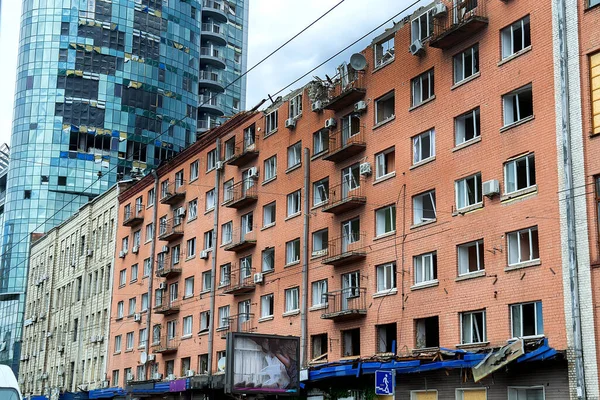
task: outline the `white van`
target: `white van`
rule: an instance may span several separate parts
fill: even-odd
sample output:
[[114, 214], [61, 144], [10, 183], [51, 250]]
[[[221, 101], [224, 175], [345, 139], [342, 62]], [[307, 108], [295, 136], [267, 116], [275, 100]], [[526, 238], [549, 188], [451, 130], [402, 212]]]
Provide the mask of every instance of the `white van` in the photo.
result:
[[17, 380], [14, 375], [11, 368], [5, 365], [0, 365], [0, 399], [5, 400], [22, 400], [22, 397], [20, 393]]

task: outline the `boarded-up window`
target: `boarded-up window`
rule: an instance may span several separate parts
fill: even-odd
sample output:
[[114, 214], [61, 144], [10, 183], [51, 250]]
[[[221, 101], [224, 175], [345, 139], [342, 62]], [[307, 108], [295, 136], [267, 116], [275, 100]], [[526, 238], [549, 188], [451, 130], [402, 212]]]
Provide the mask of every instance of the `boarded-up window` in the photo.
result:
[[486, 388], [477, 389], [457, 389], [457, 393], [456, 400], [487, 400]]
[[429, 390], [427, 391], [412, 391], [411, 394], [411, 400], [438, 400], [438, 394], [436, 390]]
[[591, 87], [592, 109], [593, 122], [592, 125], [592, 134], [600, 134], [600, 51], [590, 57], [590, 65]]

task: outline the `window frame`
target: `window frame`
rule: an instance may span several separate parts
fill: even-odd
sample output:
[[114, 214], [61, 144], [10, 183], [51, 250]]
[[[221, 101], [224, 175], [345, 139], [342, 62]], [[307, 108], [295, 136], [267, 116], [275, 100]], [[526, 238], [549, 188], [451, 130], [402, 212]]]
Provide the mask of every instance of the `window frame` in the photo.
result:
[[[328, 292], [328, 279], [322, 279], [315, 281], [311, 282], [311, 308], [313, 309], [322, 308], [326, 307], [328, 303], [326, 295]], [[318, 288], [317, 292], [321, 291], [320, 301], [315, 303], [315, 288]], [[323, 286], [324, 283], [324, 288]]]
[[[468, 80], [470, 78], [472, 79], [480, 73], [479, 64], [479, 43], [475, 43], [475, 44], [465, 49], [457, 54], [453, 56], [453, 73], [454, 85], [457, 85]], [[469, 56], [471, 57], [471, 74], [466, 77], [465, 62], [465, 58]], [[460, 67], [462, 75], [462, 79], [457, 79], [457, 68]]]
[[[486, 312], [485, 308], [481, 310], [478, 310], [463, 312], [460, 313], [460, 341], [461, 345], [481, 344], [487, 342]], [[482, 324], [483, 332], [479, 334], [483, 340], [475, 341], [473, 329], [476, 323], [473, 319], [477, 313], [482, 315]], [[464, 332], [465, 316], [470, 320], [471, 328], [471, 334], [470, 341], [465, 341], [465, 330]]]
[[302, 93], [300, 93], [290, 99], [288, 103], [288, 118], [292, 119], [296, 119], [302, 116]]
[[[285, 301], [284, 308], [284, 315], [289, 314], [296, 313], [300, 311], [299, 296], [299, 286], [288, 288], [284, 290], [284, 297]], [[295, 309], [290, 307], [296, 305]], [[291, 295], [291, 298], [288, 298], [288, 295]]]
[[[394, 61], [395, 57], [395, 33], [393, 33], [386, 37], [375, 43], [373, 47], [374, 61], [374, 68], [376, 69]], [[389, 53], [389, 56], [386, 60], [385, 58]]]
[[288, 219], [301, 214], [302, 210], [302, 204], [301, 188], [293, 192], [288, 194], [286, 203], [287, 205], [287, 217]]
[[[435, 82], [434, 67], [428, 70], [411, 79], [411, 108], [417, 107], [427, 102], [435, 97]], [[424, 78], [427, 78], [427, 96], [423, 97], [426, 95], [423, 85]], [[419, 95], [417, 99], [417, 94]]]
[[[518, 266], [526, 263], [533, 262], [539, 262], [541, 258], [540, 253], [539, 238], [539, 234], [538, 225], [512, 231], [506, 233], [507, 251], [507, 259], [509, 267]], [[521, 248], [522, 250], [521, 241], [521, 234], [527, 232], [529, 244], [530, 259], [526, 260], [522, 260]], [[517, 237], [516, 249], [518, 249], [518, 262], [511, 262], [512, 251], [511, 246], [511, 237]], [[534, 237], [531, 233], [535, 231], [536, 232], [535, 237], [537, 240], [537, 252], [538, 258], [533, 258], [536, 252], [534, 247]]]
[[[423, 42], [430, 38], [433, 34], [434, 28], [433, 29], [434, 14], [433, 16], [434, 9], [428, 9], [411, 19], [411, 43], [414, 43], [417, 39]], [[421, 20], [422, 16], [426, 18], [427, 33], [424, 37], [421, 31], [422, 25]], [[418, 27], [418, 31], [417, 33], [414, 26]], [[415, 26], [415, 21], [417, 23]]]
[[[431, 128], [412, 137], [413, 166], [422, 164], [427, 162], [435, 158], [436, 156], [435, 133], [435, 129]], [[423, 157], [423, 146], [422, 141], [425, 136], [429, 136], [429, 154], [427, 157]], [[416, 158], [418, 153], [418, 159]]]
[[[382, 124], [395, 118], [395, 91], [393, 90], [389, 92], [378, 98], [374, 100], [375, 106], [375, 111], [374, 115], [375, 119], [375, 125]], [[387, 108], [386, 106], [389, 106], [388, 102], [391, 100], [392, 106], [392, 111], [391, 115], [385, 116], [385, 112]], [[379, 119], [380, 110], [382, 113], [382, 119]], [[382, 111], [379, 107], [383, 107]]]
[[206, 173], [210, 172], [216, 168], [216, 164], [218, 160], [216, 149], [212, 149], [206, 153]]
[[[266, 247], [261, 253], [261, 270], [262, 274], [271, 272], [275, 270], [275, 247]], [[264, 268], [270, 264], [264, 260], [268, 260], [270, 259], [271, 260], [271, 264], [270, 268]]]
[[[541, 337], [545, 336], [544, 329], [543, 306], [543, 302], [539, 300], [537, 301], [533, 301], [511, 304], [509, 305], [510, 327], [510, 335], [512, 339], [525, 338], [530, 338]], [[518, 306], [520, 310], [519, 312], [520, 324], [519, 328], [522, 334], [524, 329], [523, 316], [523, 306], [534, 304], [534, 319], [533, 323], [535, 330], [534, 335], [526, 335], [516, 336], [514, 331], [515, 323], [514, 319], [515, 317], [513, 309]], [[541, 321], [538, 319], [541, 314]]]
[[[381, 180], [393, 175], [395, 175], [395, 146], [392, 146], [380, 152], [375, 154], [375, 180]], [[392, 168], [393, 169], [388, 171], [388, 168]], [[385, 171], [381, 171], [382, 168]], [[391, 162], [391, 166], [389, 165]]]
[[[301, 260], [301, 256], [300, 252], [301, 252], [300, 238], [296, 238], [286, 242], [286, 252], [285, 254], [286, 258], [286, 262], [285, 266], [289, 266], [298, 264]], [[294, 257], [292, 258], [289, 257]]]
[[[390, 262], [376, 265], [375, 269], [376, 279], [376, 289], [375, 294], [390, 293], [397, 289], [397, 282], [396, 275], [397, 267], [395, 262]], [[384, 280], [380, 282], [380, 271], [383, 271], [381, 276]], [[388, 278], [392, 278], [390, 282], [388, 282]]]
[[[275, 225], [276, 221], [276, 201], [273, 201], [263, 206], [263, 228], [271, 227], [271, 226]], [[266, 218], [269, 214], [272, 218], [271, 221], [267, 223]], [[269, 209], [269, 213], [265, 212]]]
[[277, 178], [277, 155], [274, 155], [264, 160], [264, 174], [263, 183], [268, 182]]
[[[459, 277], [466, 276], [479, 273], [485, 270], [485, 259], [484, 255], [483, 239], [481, 239], [472, 241], [460, 244], [456, 246], [457, 250], [457, 272]], [[470, 271], [470, 265], [469, 248], [471, 247], [475, 247], [476, 256], [477, 264], [477, 269], [474, 271]], [[464, 260], [466, 259], [468, 264], [465, 272], [464, 266], [461, 263], [461, 259]], [[467, 249], [462, 251], [466, 251], [466, 257], [461, 256], [461, 249]]]
[[[375, 236], [376, 238], [396, 233], [396, 208], [395, 204], [391, 204], [380, 208], [375, 211]], [[380, 231], [380, 213], [383, 213], [383, 231]], [[388, 222], [390, 224], [391, 230], [386, 230]]]
[[545, 394], [545, 387], [542, 385], [535, 385], [533, 386], [507, 386], [508, 400], [517, 400], [517, 398], [513, 397], [511, 397], [511, 389], [516, 390], [529, 390], [534, 389], [532, 390], [537, 390], [541, 389], [542, 391], [543, 399], [545, 400], [546, 399]]
[[[456, 210], [459, 211], [478, 206], [483, 205], [482, 184], [481, 172], [477, 172], [477, 173], [464, 177], [455, 181], [455, 202]], [[474, 180], [474, 196], [475, 198], [473, 203], [469, 203], [469, 181]]]
[[[298, 141], [287, 148], [287, 170], [293, 169], [301, 165], [302, 161], [301, 153], [302, 149], [302, 142]], [[294, 157], [294, 160], [290, 157], [291, 153]], [[292, 161], [297, 161], [293, 164], [291, 164]]]
[[313, 192], [313, 207], [321, 206], [329, 202], [329, 177], [327, 176], [317, 181], [313, 182], [312, 186]]
[[[413, 225], [417, 225], [432, 222], [437, 220], [437, 207], [436, 190], [432, 189], [413, 196], [412, 201], [413, 221]], [[426, 197], [424, 196], [428, 196], [433, 205], [433, 218], [424, 217], [423, 212], [426, 210], [423, 205], [422, 199], [420, 208], [416, 206], [415, 202], [419, 199]], [[421, 217], [417, 220], [419, 214]]]
[[[502, 95], [502, 103], [503, 129], [529, 120], [533, 118], [535, 114], [534, 111], [534, 100], [532, 82]], [[519, 96], [524, 93], [530, 93], [531, 105], [530, 103], [531, 114], [525, 116], [521, 116], [521, 101]], [[508, 113], [516, 110], [516, 114], [513, 113], [511, 122], [509, 122]]]
[[[476, 140], [481, 137], [481, 126], [480, 107], [477, 107], [455, 117], [454, 120], [455, 147], [463, 145], [471, 142]], [[473, 120], [473, 137], [466, 139], [467, 135], [466, 127], [468, 125], [466, 121], [470, 116]], [[459, 141], [459, 139], [462, 135], [462, 140]]]
[[276, 132], [278, 128], [278, 110], [276, 109], [266, 114], [264, 118], [265, 118], [265, 136]]
[[[428, 252], [413, 256], [414, 282], [414, 286], [419, 286], [426, 285], [438, 282], [437, 269], [437, 250]], [[426, 273], [425, 269], [425, 265], [424, 261], [426, 257], [430, 259], [430, 270], [428, 274]], [[422, 280], [418, 281], [419, 272], [418, 274], [417, 269], [418, 268], [423, 270], [419, 273], [422, 275]], [[431, 275], [431, 279], [425, 280], [425, 276], [429, 274]], [[420, 260], [421, 265], [417, 266], [417, 260]]]
[[182, 338], [191, 337], [193, 333], [193, 318], [192, 314], [187, 316], [183, 317], [182, 324]]
[[488, 397], [487, 392], [487, 387], [474, 387], [470, 388], [456, 388], [455, 391], [455, 396], [456, 400], [463, 400], [464, 398], [464, 392], [475, 391], [484, 391], [485, 393], [485, 399], [489, 398]]
[[[504, 194], [508, 195], [536, 187], [537, 183], [537, 179], [535, 167], [535, 153], [529, 153], [509, 160], [504, 163]], [[526, 178], [526, 186], [519, 188], [518, 162], [524, 160], [525, 160]], [[509, 180], [510, 168], [513, 168], [512, 178], [514, 180], [512, 184]], [[514, 190], [510, 190], [509, 186], [511, 186], [514, 185]], [[510, 166], [514, 164], [514, 168]], [[533, 163], [533, 170], [531, 166]], [[534, 182], [532, 184], [532, 177]]]
[[[274, 296], [273, 292], [268, 294], [262, 295], [260, 298], [260, 319], [269, 319], [274, 317]], [[266, 300], [269, 307], [269, 310], [265, 310], [265, 300]], [[269, 313], [265, 315], [265, 311], [269, 311]]]
[[[329, 235], [328, 228], [324, 228], [316, 231], [312, 232], [312, 246], [311, 257], [319, 257], [324, 256], [328, 254]], [[321, 242], [321, 248], [316, 250], [316, 238], [320, 237], [319, 241]], [[322, 236], [325, 232], [326, 240], [323, 240]]]
[[[500, 30], [500, 42], [501, 60], [506, 60], [528, 49], [531, 45], [531, 22], [530, 15], [527, 15], [505, 27]], [[522, 30], [521, 37], [521, 47], [519, 50], [515, 50], [514, 44], [514, 35], [516, 26]], [[526, 46], [526, 37], [529, 36], [529, 44]], [[507, 37], [506, 32], [510, 32], [510, 37]], [[506, 45], [510, 45], [510, 49], [506, 49]], [[528, 28], [528, 33], [525, 29], [526, 25]], [[505, 41], [508, 40], [508, 43]]]
[[323, 128], [313, 133], [313, 156], [317, 156], [325, 153], [329, 151], [329, 129]]
[[190, 182], [194, 181], [194, 180], [198, 179], [199, 175], [199, 160], [196, 160], [191, 163], [190, 164]]

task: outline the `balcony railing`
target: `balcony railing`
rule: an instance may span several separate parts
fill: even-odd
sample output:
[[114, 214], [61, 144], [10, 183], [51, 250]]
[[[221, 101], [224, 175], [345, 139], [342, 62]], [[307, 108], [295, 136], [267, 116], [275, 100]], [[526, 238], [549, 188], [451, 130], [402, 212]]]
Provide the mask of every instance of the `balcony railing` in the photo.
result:
[[221, 331], [221, 336], [224, 340], [227, 336], [227, 333], [247, 333], [252, 332], [253, 328], [252, 326], [254, 319], [254, 313], [241, 313], [236, 315], [228, 317], [227, 320], [227, 329]]
[[143, 222], [144, 216], [144, 206], [137, 206], [135, 211], [130, 209], [125, 211], [123, 221], [123, 226], [127, 226], [130, 227], [135, 226]]
[[172, 258], [170, 254], [162, 252], [158, 254], [156, 261], [156, 268], [155, 275], [160, 278], [168, 278], [180, 274], [182, 270], [179, 264], [172, 265]]
[[219, 1], [209, 0], [204, 0], [202, 4], [202, 12], [208, 16], [212, 17], [220, 22], [227, 22], [227, 6], [223, 3]]
[[429, 43], [431, 47], [444, 49], [448, 49], [466, 40], [471, 38], [477, 33], [487, 27], [489, 21], [486, 8], [487, 0], [458, 0], [454, 4], [447, 7], [446, 13], [440, 13], [434, 17], [434, 33]]
[[222, 28], [221, 25], [212, 23], [202, 23], [201, 28], [202, 33], [212, 33], [220, 35], [223, 35], [224, 33]]
[[259, 145], [258, 138], [259, 137], [255, 136], [254, 140], [250, 139], [246, 139], [241, 142], [236, 144], [234, 153], [227, 161], [228, 164], [240, 167], [245, 165], [258, 157], [259, 153]]
[[158, 314], [169, 315], [171, 315], [179, 312], [180, 308], [180, 305], [178, 300], [170, 301], [167, 299], [163, 299], [163, 303], [159, 305], [154, 307], [154, 312]]
[[356, 182], [353, 180], [349, 181], [345, 181], [341, 184], [329, 188], [329, 196], [327, 205], [321, 211], [335, 214], [340, 214], [350, 210], [353, 210], [366, 204], [365, 187], [366, 186], [364, 182]]
[[178, 339], [176, 338], [161, 337], [159, 341], [151, 343], [153, 353], [164, 353], [162, 354], [176, 352], [178, 348], [180, 343]]
[[225, 58], [223, 54], [220, 50], [213, 47], [201, 47], [200, 52], [201, 57], [207, 57], [211, 59], [215, 60], [219, 62], [219, 66], [222, 62], [223, 66], [225, 63]]
[[364, 130], [362, 126], [357, 127], [353, 127], [349, 124], [344, 124], [340, 129], [333, 133], [330, 133], [329, 140], [329, 153], [322, 158], [325, 160], [335, 162], [344, 162], [349, 158], [364, 151], [366, 147], [366, 144]]
[[184, 182], [178, 184], [172, 183], [168, 184], [165, 190], [161, 192], [161, 198], [160, 200], [161, 204], [167, 204], [172, 205], [177, 203], [185, 198], [186, 190], [186, 186]]
[[364, 72], [345, 68], [341, 69], [338, 80], [328, 89], [328, 100], [326, 103], [324, 108], [332, 110], [337, 112], [353, 104], [364, 97], [366, 93], [365, 80]]
[[337, 266], [339, 265], [343, 265], [363, 259], [366, 257], [366, 233], [362, 232], [351, 232], [329, 241], [328, 246], [328, 255], [321, 262], [324, 264]]
[[[234, 230], [231, 235], [231, 242], [224, 246], [224, 250], [229, 251], [234, 251], [236, 252], [245, 250], [256, 246], [256, 233], [257, 227], [253, 226], [251, 231], [248, 231], [248, 228], [242, 229], [238, 228]], [[228, 239], [224, 237], [225, 241]]]
[[197, 121], [197, 130], [200, 131], [205, 131], [220, 126], [221, 124], [218, 120], [214, 119], [203, 119]]
[[229, 188], [227, 188], [227, 192], [224, 194], [224, 198], [228, 200], [224, 203], [226, 207], [239, 209], [247, 206], [257, 201], [258, 197], [258, 191], [256, 179], [252, 178], [248, 178], [235, 184]]
[[240, 295], [252, 292], [255, 290], [254, 275], [256, 269], [249, 267], [236, 267], [231, 264], [231, 269], [222, 288], [224, 294]]
[[366, 300], [366, 288], [356, 287], [349, 287], [343, 289], [325, 293], [327, 307], [321, 316], [322, 319], [343, 320], [363, 317], [367, 313]]
[[159, 223], [159, 234], [158, 236], [159, 240], [172, 241], [178, 239], [183, 236], [183, 225], [184, 217], [175, 217], [171, 219], [164, 222]]

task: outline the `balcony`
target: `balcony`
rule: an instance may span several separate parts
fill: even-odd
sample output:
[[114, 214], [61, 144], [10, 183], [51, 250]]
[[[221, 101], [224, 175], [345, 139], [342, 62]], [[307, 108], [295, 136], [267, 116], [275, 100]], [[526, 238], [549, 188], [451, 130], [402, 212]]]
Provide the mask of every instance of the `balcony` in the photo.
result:
[[352, 232], [348, 234], [328, 241], [328, 255], [321, 261], [323, 264], [337, 266], [344, 265], [364, 259], [366, 256], [366, 248], [365, 244], [366, 233], [362, 232]]
[[198, 84], [199, 90], [204, 89], [208, 89], [220, 93], [224, 92], [224, 88], [225, 86], [219, 74], [216, 72], [205, 70], [201, 70], [199, 73]]
[[445, 15], [436, 16], [434, 20], [434, 33], [429, 43], [431, 47], [438, 48], [445, 50], [452, 48], [462, 42], [471, 38], [477, 33], [487, 27], [489, 21], [487, 15], [486, 8], [487, 0], [460, 0], [450, 7]]
[[222, 46], [226, 46], [227, 42], [225, 35], [224, 30], [221, 25], [212, 23], [202, 23], [201, 29], [202, 39], [206, 39], [217, 45]]
[[348, 124], [330, 135], [329, 140], [329, 151], [327, 155], [323, 157], [324, 160], [334, 162], [344, 162], [349, 158], [358, 154], [365, 150], [366, 146], [364, 131], [362, 126], [352, 127]]
[[220, 101], [220, 96], [216, 93], [212, 93], [204, 93], [199, 95], [199, 101], [198, 112], [206, 112], [215, 115], [220, 116], [224, 115], [224, 111], [223, 111], [221, 102]]
[[248, 333], [253, 331], [252, 325], [254, 318], [254, 313], [243, 313], [228, 317], [226, 323], [227, 329], [222, 331], [221, 332], [221, 338], [226, 339], [228, 333]]
[[256, 139], [251, 141], [249, 140], [244, 140], [243, 143], [236, 145], [234, 154], [227, 160], [227, 164], [239, 167], [243, 166], [257, 158], [259, 154], [258, 141]]
[[219, 22], [225, 23], [228, 20], [226, 12], [227, 12], [226, 6], [222, 3], [218, 1], [208, 0], [204, 0], [202, 4], [202, 15], [213, 19]]
[[341, 214], [348, 211], [356, 209], [366, 204], [366, 196], [364, 195], [365, 187], [359, 183], [352, 181], [350, 182], [343, 182], [343, 183], [329, 188], [329, 193], [328, 204], [321, 211], [334, 214]]
[[143, 213], [143, 206], [138, 207], [135, 211], [127, 210], [125, 211], [123, 221], [123, 226], [130, 227], [136, 226], [137, 225], [143, 222], [144, 218]]
[[219, 121], [215, 119], [211, 118], [207, 119], [198, 120], [197, 123], [197, 133], [202, 133], [214, 128], [215, 128], [221, 125]]
[[166, 221], [159, 224], [159, 232], [158, 239], [170, 242], [178, 239], [182, 237], [184, 233], [183, 230], [183, 223], [184, 217], [173, 217], [175, 218]]
[[186, 192], [186, 188], [184, 182], [177, 184], [170, 184], [162, 191], [161, 196], [160, 203], [163, 204], [173, 205], [185, 199]]
[[176, 352], [179, 346], [179, 340], [174, 338], [170, 338], [164, 337], [166, 338], [162, 338], [157, 342], [153, 342], [151, 345], [153, 353], [160, 353], [164, 354]]
[[359, 71], [345, 71], [328, 91], [328, 100], [323, 108], [338, 112], [344, 109], [362, 99], [366, 93], [364, 72]]
[[328, 319], [338, 321], [342, 321], [352, 319], [361, 318], [365, 316], [367, 311], [366, 302], [366, 288], [353, 287], [343, 289], [325, 293], [327, 300], [327, 306], [321, 317], [323, 319]]
[[182, 271], [178, 264], [174, 265], [172, 263], [170, 254], [160, 252], [162, 253], [158, 253], [156, 262], [157, 264], [155, 275], [160, 278], [168, 278], [179, 275]]
[[252, 230], [247, 232], [246, 229], [241, 230], [236, 228], [232, 234], [230, 243], [224, 246], [224, 251], [232, 251], [237, 252], [246, 250], [256, 246], [256, 227], [252, 227]]
[[255, 270], [254, 268], [244, 267], [236, 268], [232, 264], [228, 279], [225, 283], [222, 289], [224, 294], [240, 295], [250, 293], [255, 290], [255, 286], [253, 278]]
[[253, 178], [247, 178], [246, 180], [239, 182], [228, 188], [224, 195], [225, 200], [224, 204], [226, 207], [240, 209], [256, 202], [258, 198], [257, 181]]
[[219, 49], [212, 47], [201, 47], [200, 51], [200, 55], [201, 63], [205, 65], [210, 65], [216, 68], [221, 69], [225, 69], [226, 65], [225, 59], [222, 53]]
[[176, 301], [169, 301], [165, 299], [164, 299], [162, 304], [154, 307], [154, 312], [157, 314], [161, 314], [166, 316], [178, 313], [180, 309], [179, 301], [175, 300]]

